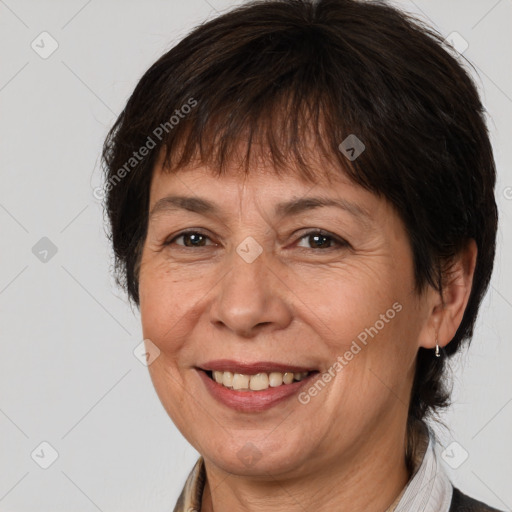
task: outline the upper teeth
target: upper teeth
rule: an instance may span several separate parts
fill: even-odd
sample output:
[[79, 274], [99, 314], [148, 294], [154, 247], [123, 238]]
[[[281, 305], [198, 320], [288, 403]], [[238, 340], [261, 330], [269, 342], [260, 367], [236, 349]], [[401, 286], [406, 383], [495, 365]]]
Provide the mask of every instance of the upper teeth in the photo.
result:
[[288, 372], [282, 373], [278, 372], [264, 373], [258, 373], [254, 375], [248, 375], [237, 373], [217, 371], [213, 371], [213, 377], [216, 382], [234, 390], [251, 390], [255, 391], [268, 389], [270, 387], [276, 387], [284, 384], [290, 384], [295, 380], [300, 381], [310, 373], [308, 372]]

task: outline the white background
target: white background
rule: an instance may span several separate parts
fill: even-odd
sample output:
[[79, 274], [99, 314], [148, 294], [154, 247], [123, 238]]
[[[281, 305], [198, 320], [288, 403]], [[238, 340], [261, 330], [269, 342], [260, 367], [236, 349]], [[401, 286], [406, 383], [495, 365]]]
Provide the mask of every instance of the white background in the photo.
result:
[[[115, 287], [109, 273], [112, 255], [104, 233], [101, 205], [91, 191], [100, 184], [99, 157], [102, 141], [143, 72], [171, 46], [202, 21], [235, 4], [226, 0], [151, 1], [77, 0], [0, 0], [0, 234], [0, 330], [2, 354], [0, 361], [0, 511], [124, 511], [170, 511], [198, 454], [185, 442], [160, 405], [145, 368], [132, 354], [142, 337], [138, 312], [131, 310], [123, 293]], [[512, 143], [512, 0], [420, 0], [396, 2], [401, 7], [422, 17], [446, 36], [456, 30], [470, 45], [464, 54], [475, 66], [474, 74], [488, 112], [499, 175], [496, 193], [501, 215], [496, 266], [491, 286], [482, 307], [472, 348], [454, 364], [454, 405], [442, 419], [450, 427], [439, 431], [444, 447], [455, 441], [470, 455], [457, 470], [448, 469], [453, 481], [468, 493], [505, 511], [512, 508], [512, 339], [512, 268], [506, 262], [512, 252]], [[30, 455], [44, 440], [56, 450], [59, 458], [47, 469], [40, 468]], [[55, 53], [43, 60], [30, 45], [45, 30], [59, 43]], [[44, 264], [32, 253], [32, 248], [43, 236], [51, 240], [58, 252]], [[51, 449], [42, 447], [39, 460], [50, 457]]]

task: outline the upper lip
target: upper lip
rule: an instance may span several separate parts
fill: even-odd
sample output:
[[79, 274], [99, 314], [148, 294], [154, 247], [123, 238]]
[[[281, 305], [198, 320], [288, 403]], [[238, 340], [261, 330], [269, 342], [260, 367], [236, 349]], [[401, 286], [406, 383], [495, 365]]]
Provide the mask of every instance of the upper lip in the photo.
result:
[[267, 361], [260, 361], [250, 363], [224, 359], [209, 361], [198, 366], [201, 369], [207, 371], [226, 371], [248, 375], [253, 375], [258, 373], [285, 372], [305, 372], [316, 371], [310, 367], [299, 366], [287, 363], [282, 363]]

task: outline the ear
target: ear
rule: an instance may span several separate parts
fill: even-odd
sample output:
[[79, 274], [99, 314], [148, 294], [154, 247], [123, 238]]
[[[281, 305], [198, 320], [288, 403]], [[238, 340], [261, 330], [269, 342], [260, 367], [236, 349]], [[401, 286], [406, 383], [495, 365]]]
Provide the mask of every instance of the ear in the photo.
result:
[[477, 248], [475, 240], [470, 239], [455, 258], [443, 279], [443, 296], [431, 287], [429, 286], [427, 302], [429, 306], [427, 322], [419, 340], [419, 345], [425, 348], [433, 349], [436, 345], [436, 339], [440, 347], [446, 346], [453, 338], [461, 322], [470, 296], [477, 256]]

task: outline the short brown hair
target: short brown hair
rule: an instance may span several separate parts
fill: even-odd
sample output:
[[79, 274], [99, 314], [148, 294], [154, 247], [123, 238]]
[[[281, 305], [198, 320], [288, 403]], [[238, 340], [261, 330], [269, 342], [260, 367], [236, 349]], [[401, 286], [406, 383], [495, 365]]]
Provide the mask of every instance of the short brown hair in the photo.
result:
[[[479, 306], [489, 284], [494, 261], [497, 224], [497, 210], [494, 195], [495, 167], [483, 109], [476, 87], [458, 57], [445, 47], [442, 37], [412, 17], [380, 1], [340, 0], [266, 0], [249, 2], [199, 26], [151, 66], [142, 77], [105, 141], [103, 152], [105, 179], [105, 205], [115, 257], [116, 280], [138, 306], [138, 264], [147, 230], [150, 182], [158, 153], [163, 149], [171, 172], [196, 159], [222, 173], [242, 141], [245, 149], [245, 169], [248, 173], [256, 141], [263, 145], [276, 171], [291, 172], [292, 167], [313, 182], [321, 170], [308, 165], [308, 158], [317, 150], [356, 183], [391, 202], [406, 226], [413, 252], [416, 288], [420, 293], [428, 283], [441, 292], [448, 264], [470, 238], [476, 241], [478, 253], [471, 295], [459, 328], [443, 354], [451, 357], [464, 341], [471, 338]], [[419, 349], [409, 412], [411, 422], [448, 403], [449, 393], [443, 381], [445, 358], [434, 358], [431, 351]], [[347, 159], [338, 145], [354, 133], [367, 148], [354, 162]], [[145, 157], [135, 160], [134, 151], [151, 146]]]

